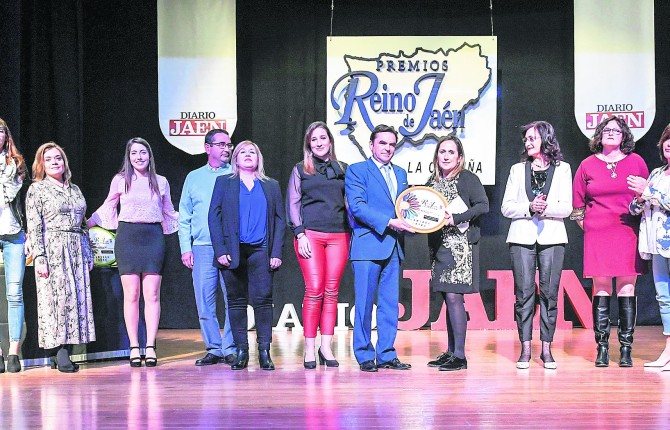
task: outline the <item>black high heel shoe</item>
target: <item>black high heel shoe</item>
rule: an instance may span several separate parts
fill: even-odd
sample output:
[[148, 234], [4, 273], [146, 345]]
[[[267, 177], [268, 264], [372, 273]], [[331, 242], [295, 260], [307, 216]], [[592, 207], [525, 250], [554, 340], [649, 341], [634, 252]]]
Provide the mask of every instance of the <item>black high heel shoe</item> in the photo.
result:
[[[146, 367], [156, 367], [157, 365], [157, 358], [155, 357], [146, 357], [146, 350], [145, 353], [145, 363]], [[154, 354], [156, 351], [156, 346], [154, 345], [145, 345], [145, 350], [150, 348], [154, 350]]]
[[339, 363], [336, 359], [330, 360], [326, 359], [319, 347], [318, 351], [319, 361], [321, 365], [325, 365], [324, 364], [328, 367], [339, 367]]
[[70, 361], [69, 364], [63, 364], [58, 362], [57, 356], [51, 356], [50, 359], [50, 363], [51, 369], [56, 369], [64, 373], [76, 373], [79, 369], [79, 365]]
[[303, 360], [304, 364], [304, 368], [307, 369], [315, 369], [317, 366], [316, 360], [310, 361], [306, 361], [305, 359]]
[[[137, 368], [141, 367], [142, 365], [141, 356], [139, 356], [135, 357], [129, 358], [129, 361], [130, 367]], [[140, 350], [140, 346], [132, 346], [131, 345], [130, 350], [131, 351], [134, 349]]]

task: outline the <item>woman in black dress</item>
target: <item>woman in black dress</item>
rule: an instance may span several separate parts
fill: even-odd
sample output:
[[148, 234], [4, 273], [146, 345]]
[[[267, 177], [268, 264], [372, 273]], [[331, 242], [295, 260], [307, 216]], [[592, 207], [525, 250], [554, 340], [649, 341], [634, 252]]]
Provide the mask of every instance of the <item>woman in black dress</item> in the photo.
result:
[[447, 136], [438, 142], [433, 160], [434, 174], [427, 184], [444, 195], [449, 204], [445, 215], [446, 223], [443, 228], [429, 235], [429, 243], [432, 265], [431, 289], [440, 293], [444, 299], [447, 306], [448, 349], [427, 365], [438, 368], [442, 371], [462, 370], [467, 368], [467, 362], [464, 351], [467, 325], [467, 316], [464, 303], [464, 294], [479, 293], [479, 251], [478, 242], [481, 236], [478, 220], [479, 216], [489, 212], [489, 203], [483, 186], [477, 176], [464, 168], [464, 153], [461, 141], [455, 136]]

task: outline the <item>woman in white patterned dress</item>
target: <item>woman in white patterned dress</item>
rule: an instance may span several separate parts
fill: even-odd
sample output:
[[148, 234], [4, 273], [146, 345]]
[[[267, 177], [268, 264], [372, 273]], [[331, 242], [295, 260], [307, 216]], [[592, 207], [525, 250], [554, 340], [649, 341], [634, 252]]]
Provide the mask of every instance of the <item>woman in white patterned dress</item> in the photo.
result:
[[26, 201], [28, 236], [34, 260], [37, 287], [39, 344], [44, 349], [59, 348], [56, 356], [52, 357], [52, 367], [66, 373], [76, 372], [79, 367], [70, 360], [68, 349], [70, 345], [87, 343], [95, 340], [95, 335], [89, 273], [93, 266], [93, 259], [85, 223], [86, 202], [79, 188], [70, 182], [71, 174], [64, 150], [53, 142], [48, 142], [38, 148], [32, 168], [34, 181], [29, 188]]

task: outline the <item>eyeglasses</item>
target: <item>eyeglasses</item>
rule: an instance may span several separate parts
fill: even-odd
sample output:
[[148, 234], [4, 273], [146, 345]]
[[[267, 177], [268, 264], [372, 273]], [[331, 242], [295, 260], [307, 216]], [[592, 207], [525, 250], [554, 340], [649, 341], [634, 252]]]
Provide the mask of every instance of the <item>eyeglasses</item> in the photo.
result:
[[232, 149], [234, 146], [234, 144], [232, 143], [218, 142], [212, 142], [207, 145], [211, 146], [220, 147], [220, 148], [227, 147], [225, 148]]
[[603, 134], [608, 134], [621, 135], [622, 133], [623, 132], [619, 129], [611, 128], [604, 128], [602, 131]]
[[541, 137], [527, 136], [529, 137], [526, 137], [522, 138], [523, 143], [525, 143], [529, 142], [532, 144], [536, 141], [541, 141]]

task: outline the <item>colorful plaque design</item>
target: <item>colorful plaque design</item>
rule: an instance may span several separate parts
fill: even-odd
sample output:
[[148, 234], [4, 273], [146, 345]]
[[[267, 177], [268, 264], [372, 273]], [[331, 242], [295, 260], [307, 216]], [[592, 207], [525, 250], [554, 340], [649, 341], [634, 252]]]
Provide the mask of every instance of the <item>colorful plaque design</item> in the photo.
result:
[[395, 208], [397, 217], [404, 220], [414, 228], [417, 233], [430, 233], [439, 229], [444, 225], [445, 219], [445, 213], [448, 203], [442, 194], [432, 188], [424, 186], [415, 186], [404, 191], [397, 197]]

